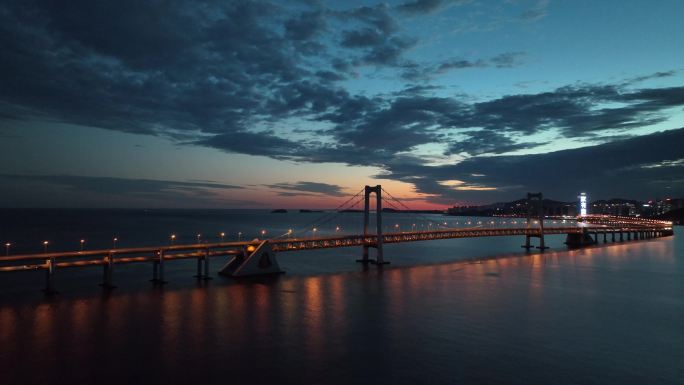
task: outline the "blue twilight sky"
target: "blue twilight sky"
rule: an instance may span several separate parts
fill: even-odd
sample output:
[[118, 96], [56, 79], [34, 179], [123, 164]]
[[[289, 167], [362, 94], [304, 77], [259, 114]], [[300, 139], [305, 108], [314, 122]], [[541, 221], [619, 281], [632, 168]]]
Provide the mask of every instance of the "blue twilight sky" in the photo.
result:
[[528, 191], [542, 191], [551, 198], [570, 201], [582, 190], [597, 198], [620, 197], [642, 199], [684, 195], [684, 2], [678, 1], [447, 0], [357, 1], [80, 1], [7, 1], [0, 4], [0, 161], [1, 207], [334, 207], [366, 184], [379, 184], [419, 208], [518, 199]]

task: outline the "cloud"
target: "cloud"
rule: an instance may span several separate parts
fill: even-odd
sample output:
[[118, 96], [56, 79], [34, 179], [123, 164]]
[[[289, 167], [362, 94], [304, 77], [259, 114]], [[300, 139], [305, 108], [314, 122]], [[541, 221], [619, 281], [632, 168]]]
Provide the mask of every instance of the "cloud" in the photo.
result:
[[436, 10], [443, 5], [443, 0], [415, 0], [403, 3], [397, 7], [400, 11], [413, 14], [418, 13], [428, 13]]
[[626, 83], [631, 84], [629, 83], [634, 83], [641, 82], [647, 80], [662, 78], [665, 78], [674, 76], [678, 71], [674, 70], [669, 70], [671, 71], [661, 71], [650, 74], [649, 75], [639, 76], [629, 79]]
[[544, 18], [548, 15], [548, 11], [549, 1], [547, 0], [538, 0], [534, 7], [524, 12], [520, 15], [520, 19], [524, 21], [529, 22], [537, 21]]
[[[472, 157], [454, 165], [436, 166], [425, 166], [412, 160], [391, 164], [383, 177], [411, 182], [415, 184], [419, 192], [436, 195], [432, 199], [441, 203], [463, 199], [482, 202], [519, 198], [527, 191], [543, 191], [546, 196], [558, 199], [573, 200], [581, 188], [596, 198], [612, 198], [616, 192], [627, 194], [626, 198], [652, 198], [661, 196], [665, 188], [674, 196], [684, 196], [684, 152], [680, 144], [684, 139], [684, 128], [673, 130], [576, 149], [558, 151], [544, 154], [486, 157]], [[457, 190], [439, 181], [462, 180], [461, 186], [475, 186], [494, 188], [488, 191], [473, 191]]]
[[5, 187], [0, 195], [5, 202], [14, 202], [18, 206], [30, 205], [34, 206], [42, 204], [49, 208], [57, 202], [66, 202], [67, 206], [94, 207], [119, 207], [123, 206], [154, 207], [174, 207], [180, 205], [186, 207], [215, 207], [222, 203], [237, 204], [258, 204], [251, 201], [237, 201], [226, 198], [222, 193], [242, 189], [242, 187], [213, 181], [178, 181], [68, 175], [28, 175], [0, 174], [0, 181]]
[[[397, 20], [397, 9], [385, 4], [332, 10], [318, 3], [300, 8], [262, 1], [228, 2], [207, 0], [197, 3], [179, 1], [172, 6], [129, 0], [109, 4], [80, 0], [58, 5], [47, 2], [12, 2], [0, 4], [0, 43], [4, 49], [0, 67], [0, 118], [32, 121], [64, 122], [125, 132], [167, 137], [182, 145], [204, 146], [230, 152], [305, 162], [331, 162], [378, 167], [388, 171], [388, 177], [414, 184], [419, 191], [458, 197], [439, 181], [460, 180], [463, 188], [496, 187], [491, 194], [514, 190], [530, 179], [507, 180], [506, 170], [471, 170], [493, 179], [474, 181], [466, 175], [435, 175], [442, 168], [426, 165], [427, 161], [415, 156], [418, 147], [433, 146], [440, 155], [467, 154], [482, 163], [485, 156], [532, 148], [537, 144], [527, 136], [550, 134], [579, 141], [618, 140], [635, 134], [631, 130], [666, 121], [667, 109], [684, 106], [684, 87], [640, 88], [636, 82], [671, 76], [673, 71], [663, 71], [613, 84], [573, 84], [541, 92], [514, 94], [475, 100], [466, 95], [452, 95], [428, 82], [438, 74], [470, 68], [502, 69], [523, 64], [524, 53], [515, 51], [482, 58], [453, 58], [440, 62], [413, 63], [404, 54], [418, 43]], [[385, 94], [351, 94], [341, 80], [355, 78], [359, 66], [373, 66], [374, 76], [401, 73], [414, 84], [397, 84], [404, 91]], [[152, 193], [165, 194], [221, 188], [137, 181]], [[399, 8], [416, 16], [437, 9], [447, 3], [432, 1], [406, 1]], [[61, 176], [60, 186], [95, 193], [96, 188]], [[547, 2], [541, 0], [524, 19], [537, 20], [546, 14]], [[105, 190], [133, 194], [121, 180]], [[290, 126], [290, 121], [305, 122], [307, 130]], [[519, 159], [498, 156], [491, 159]], [[297, 136], [288, 136], [297, 128]]]
[[512, 68], [522, 64], [521, 58], [527, 54], [523, 52], [504, 52], [488, 59], [474, 59], [452, 58], [435, 65], [433, 64], [422, 65], [417, 63], [407, 62], [403, 63], [401, 67], [403, 71], [400, 75], [405, 79], [414, 81], [417, 80], [426, 81], [436, 76], [450, 71], [475, 68], [487, 68], [492, 67], [500, 69], [507, 68]]
[[520, 65], [520, 59], [527, 54], [524, 52], [508, 52], [497, 55], [491, 58], [490, 61], [495, 67], [500, 68], [511, 68]]
[[[277, 195], [286, 196], [317, 195], [321, 195], [337, 197], [341, 197], [346, 195], [343, 191], [343, 187], [337, 185], [315, 182], [307, 182], [302, 181], [294, 183], [279, 183], [265, 186], [276, 190], [286, 190], [284, 191], [279, 191]], [[306, 194], [311, 193], [313, 194]]]
[[311, 12], [304, 12], [296, 17], [287, 20], [284, 25], [286, 33], [286, 37], [293, 40], [307, 40], [312, 38], [326, 29], [326, 20], [322, 11], [319, 10]]

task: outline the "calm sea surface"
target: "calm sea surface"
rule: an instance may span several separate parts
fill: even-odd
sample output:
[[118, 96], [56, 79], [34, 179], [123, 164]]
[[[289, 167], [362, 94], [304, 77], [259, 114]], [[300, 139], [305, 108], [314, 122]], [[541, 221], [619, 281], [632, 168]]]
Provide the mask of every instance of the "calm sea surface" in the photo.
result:
[[[304, 384], [684, 384], [684, 241], [676, 228], [674, 237], [593, 247], [569, 251], [563, 247], [564, 237], [546, 237], [551, 250], [524, 254], [521, 237], [507, 237], [434, 241], [385, 246], [386, 258], [393, 263], [380, 269], [354, 263], [362, 251], [358, 248], [282, 253], [277, 258], [288, 274], [243, 282], [215, 275], [225, 259], [211, 259], [213, 279], [207, 283], [194, 280], [195, 261], [174, 261], [166, 264], [167, 286], [154, 288], [150, 283], [151, 265], [120, 265], [114, 271], [115, 290], [105, 293], [98, 286], [101, 268], [66, 269], [56, 272], [58, 295], [50, 299], [42, 296], [43, 272], [0, 274], [0, 384], [173, 384], [177, 383]], [[177, 234], [177, 243], [194, 242], [198, 233], [203, 240], [216, 241], [221, 231], [229, 239], [257, 237], [262, 229], [271, 237], [298, 228], [309, 229], [322, 213], [271, 214], [267, 211], [203, 210], [0, 210], [0, 242], [12, 241], [11, 252], [42, 252], [42, 240], [50, 240], [49, 250], [78, 250], [80, 238], [86, 240], [85, 248], [111, 248], [113, 236], [118, 238], [117, 247], [168, 244], [170, 234]], [[348, 213], [317, 228], [317, 234], [360, 231], [361, 214]], [[403, 230], [430, 226], [424, 219], [402, 214], [385, 214], [386, 226]], [[429, 219], [463, 227], [469, 218], [433, 216]], [[471, 218], [471, 226], [487, 226], [491, 218]]]

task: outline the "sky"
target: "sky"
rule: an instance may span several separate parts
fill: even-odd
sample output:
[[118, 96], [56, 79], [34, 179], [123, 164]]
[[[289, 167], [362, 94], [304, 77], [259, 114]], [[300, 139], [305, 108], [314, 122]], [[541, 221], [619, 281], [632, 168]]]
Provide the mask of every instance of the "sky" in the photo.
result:
[[643, 1], [525, 0], [275, 1], [53, 1], [11, 0], [0, 3], [0, 207], [269, 208], [333, 208], [368, 184], [379, 184], [414, 209], [515, 200], [534, 190], [552, 199], [573, 201], [581, 191], [594, 198], [648, 199], [684, 196], [684, 1]]

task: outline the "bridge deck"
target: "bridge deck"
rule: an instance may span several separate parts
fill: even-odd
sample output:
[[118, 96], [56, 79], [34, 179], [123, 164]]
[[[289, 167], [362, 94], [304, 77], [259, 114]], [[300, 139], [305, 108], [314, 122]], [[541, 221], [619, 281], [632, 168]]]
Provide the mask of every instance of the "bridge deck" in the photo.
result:
[[[130, 263], [180, 259], [235, 255], [245, 248], [260, 244], [260, 239], [251, 241], [207, 243], [165, 246], [125, 248], [15, 255], [0, 257], [0, 272], [7, 271], [32, 270], [46, 268], [48, 259], [55, 261], [57, 267], [76, 267], [107, 264], [106, 258], [111, 258], [117, 263]], [[383, 234], [383, 243], [397, 243], [462, 238], [526, 235], [539, 236], [540, 228], [515, 227], [505, 228], [477, 228], [460, 228], [405, 232], [393, 232]], [[354, 234], [337, 236], [277, 239], [268, 240], [273, 250], [278, 252], [373, 245], [378, 241], [377, 235]], [[584, 231], [601, 234], [640, 232], [647, 231], [660, 231], [664, 229], [664, 225], [660, 223], [620, 223], [619, 227], [613, 221], [609, 227], [605, 225], [584, 227], [544, 227], [544, 234], [578, 234]]]

